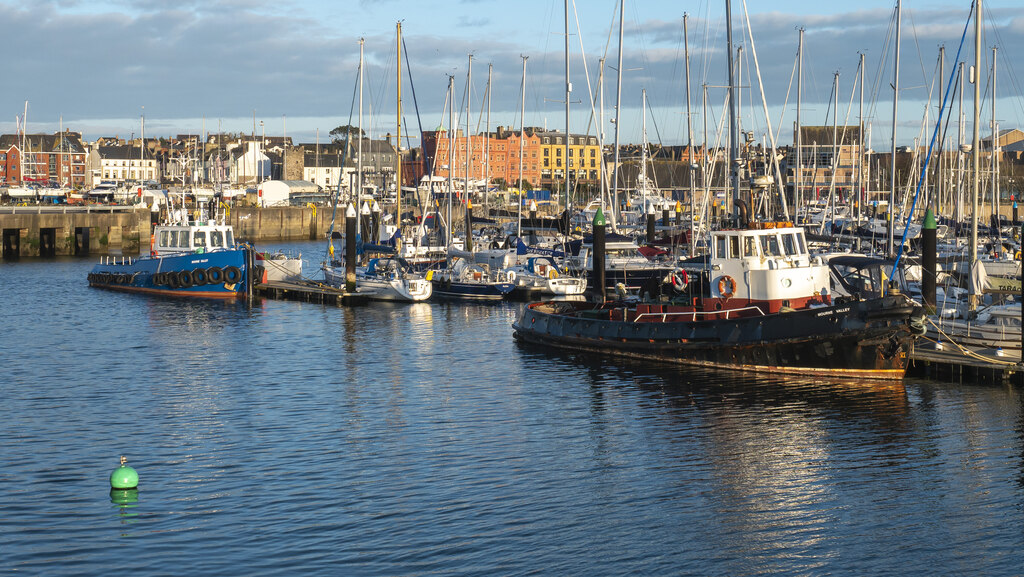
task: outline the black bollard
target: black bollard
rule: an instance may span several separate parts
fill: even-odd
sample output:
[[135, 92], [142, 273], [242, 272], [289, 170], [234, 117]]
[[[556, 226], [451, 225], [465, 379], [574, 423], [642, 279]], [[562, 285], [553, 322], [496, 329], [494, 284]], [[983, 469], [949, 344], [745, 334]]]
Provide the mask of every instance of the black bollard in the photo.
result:
[[371, 210], [371, 233], [370, 238], [372, 243], [379, 244], [380, 240], [380, 231], [382, 212], [378, 203], [374, 200]]
[[593, 293], [597, 302], [604, 302], [605, 298], [605, 233], [606, 221], [603, 212], [599, 206], [592, 223], [593, 228], [592, 251]]
[[669, 207], [666, 202], [662, 207], [662, 226], [666, 228], [670, 226], [669, 215]]
[[927, 209], [922, 227], [922, 297], [926, 310], [934, 312], [936, 305], [936, 255], [937, 251], [936, 224], [934, 214], [931, 209]]
[[538, 209], [536, 202], [532, 199], [529, 208], [529, 218], [532, 224], [536, 226], [537, 213]]
[[677, 201], [675, 207], [675, 222], [676, 226], [681, 226], [682, 214], [682, 206], [680, 201]]
[[356, 241], [357, 233], [357, 214], [354, 206], [350, 204], [346, 210], [345, 229], [345, 267], [346, 291], [351, 293], [356, 291], [356, 277], [355, 273], [357, 253]]
[[646, 243], [653, 243], [655, 240], [655, 224], [656, 226], [655, 214], [652, 207], [647, 213], [646, 228]]
[[473, 252], [473, 245], [472, 210], [472, 204], [471, 200], [467, 199], [465, 214], [465, 233], [466, 237], [465, 242], [465, 250], [469, 252]]

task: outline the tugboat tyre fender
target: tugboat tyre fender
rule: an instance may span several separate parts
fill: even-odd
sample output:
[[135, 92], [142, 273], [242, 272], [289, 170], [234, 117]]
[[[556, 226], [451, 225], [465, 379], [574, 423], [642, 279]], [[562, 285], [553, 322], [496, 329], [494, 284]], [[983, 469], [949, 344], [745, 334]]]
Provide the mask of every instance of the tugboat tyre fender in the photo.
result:
[[734, 295], [736, 288], [736, 283], [734, 279], [727, 275], [723, 275], [718, 282], [718, 289], [720, 294], [726, 299], [730, 298]]
[[223, 269], [223, 279], [225, 283], [231, 284], [235, 284], [241, 281], [242, 277], [241, 270], [237, 267], [233, 266], [229, 266]]
[[190, 271], [181, 271], [177, 273], [179, 288], [188, 288], [192, 287], [195, 283], [192, 275]]
[[196, 286], [200, 286], [208, 284], [209, 278], [206, 269], [199, 268], [192, 271], [192, 277], [193, 281]]
[[220, 284], [224, 279], [224, 271], [219, 267], [214, 266], [206, 269], [207, 282], [210, 284]]

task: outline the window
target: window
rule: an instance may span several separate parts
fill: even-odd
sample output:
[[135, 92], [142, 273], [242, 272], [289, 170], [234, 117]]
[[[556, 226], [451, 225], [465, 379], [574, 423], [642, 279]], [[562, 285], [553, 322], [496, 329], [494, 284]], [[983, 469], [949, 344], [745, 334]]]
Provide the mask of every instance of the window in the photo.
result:
[[207, 235], [205, 231], [195, 231], [193, 237], [193, 246], [197, 248], [207, 246]]
[[570, 158], [574, 156], [574, 152], [572, 148], [568, 149], [568, 155]]
[[757, 257], [757, 247], [756, 238], [752, 236], [744, 236], [742, 240], [743, 240], [743, 257]]
[[557, 148], [556, 151], [556, 156], [561, 157], [562, 155], [562, 150], [561, 148]]
[[550, 155], [550, 149], [548, 148], [544, 148], [543, 153], [545, 157], [551, 156]]
[[233, 238], [232, 231], [228, 229], [225, 233], [226, 244], [224, 246], [229, 247], [233, 246]]
[[177, 235], [175, 231], [162, 231], [162, 238], [165, 238], [162, 242], [163, 245], [170, 248], [178, 248]]
[[558, 159], [556, 162], [556, 166], [557, 168], [561, 168], [562, 167], [562, 163], [561, 159]]
[[737, 258], [739, 255], [739, 237], [735, 235], [729, 235], [729, 258]]
[[591, 158], [595, 157], [596, 153], [596, 149], [591, 149], [590, 152], [590, 156]]
[[726, 238], [723, 236], [716, 236], [715, 239], [715, 256], [718, 258], [723, 258], [726, 254]]
[[783, 243], [783, 247], [787, 256], [794, 256], [799, 254], [796, 241], [795, 234], [783, 234], [782, 237]]
[[187, 230], [180, 230], [182, 231], [177, 231], [178, 243], [178, 248], [189, 248], [189, 238]]
[[779, 245], [778, 238], [774, 235], [766, 235], [761, 237], [762, 252], [765, 257], [773, 257], [782, 256]]
[[168, 246], [168, 242], [169, 242], [168, 238], [169, 236], [168, 231], [164, 230], [160, 232], [159, 246], [165, 247]]

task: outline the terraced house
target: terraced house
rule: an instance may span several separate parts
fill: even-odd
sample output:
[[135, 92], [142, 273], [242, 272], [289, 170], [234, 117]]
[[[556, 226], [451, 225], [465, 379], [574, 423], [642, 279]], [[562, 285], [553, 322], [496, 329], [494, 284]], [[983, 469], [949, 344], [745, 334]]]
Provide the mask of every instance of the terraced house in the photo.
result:
[[86, 151], [81, 140], [81, 134], [65, 130], [52, 135], [40, 134], [8, 134], [0, 135], [0, 186], [16, 186], [36, 183], [40, 184], [55, 183], [59, 185], [74, 188], [81, 188], [86, 185]]

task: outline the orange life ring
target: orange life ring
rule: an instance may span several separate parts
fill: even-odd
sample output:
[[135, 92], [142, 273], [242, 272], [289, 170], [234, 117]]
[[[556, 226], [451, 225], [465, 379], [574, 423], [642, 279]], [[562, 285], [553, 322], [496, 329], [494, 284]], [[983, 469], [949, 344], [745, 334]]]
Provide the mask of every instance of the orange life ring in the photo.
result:
[[727, 299], [732, 297], [736, 289], [736, 284], [734, 279], [727, 275], [723, 275], [718, 282], [718, 289], [723, 298]]

